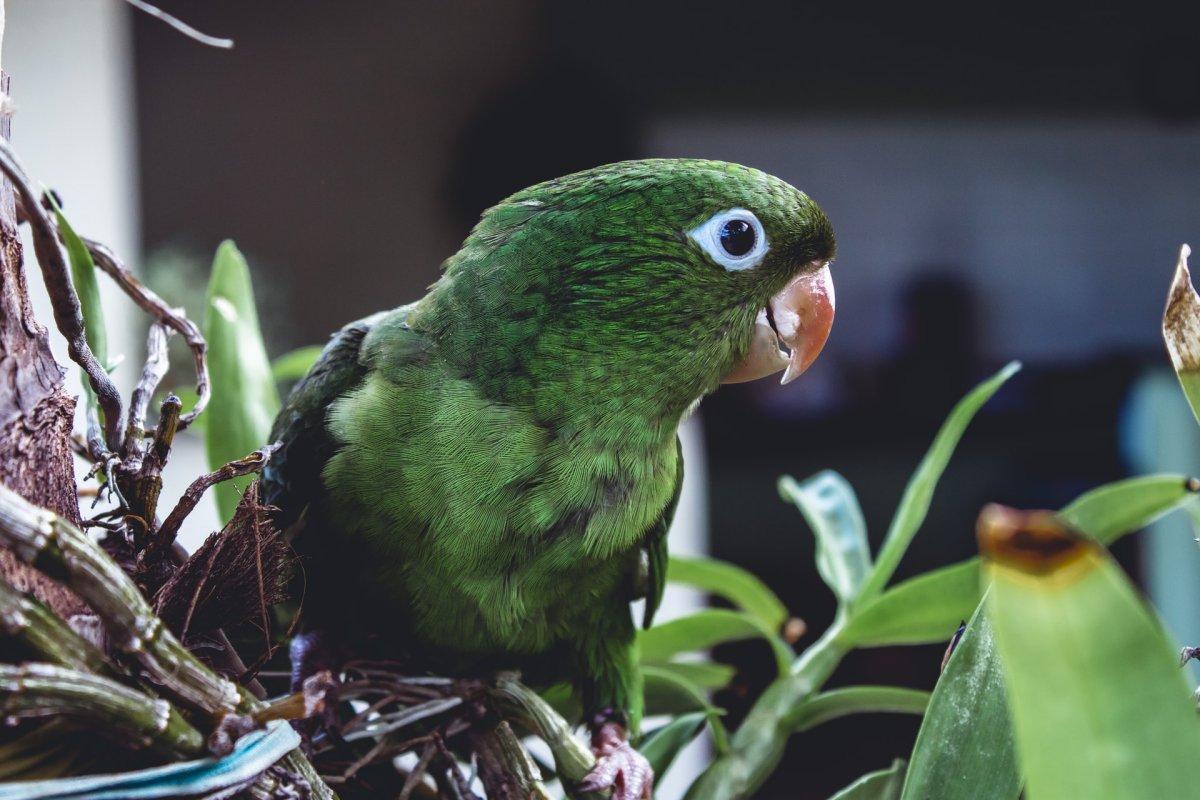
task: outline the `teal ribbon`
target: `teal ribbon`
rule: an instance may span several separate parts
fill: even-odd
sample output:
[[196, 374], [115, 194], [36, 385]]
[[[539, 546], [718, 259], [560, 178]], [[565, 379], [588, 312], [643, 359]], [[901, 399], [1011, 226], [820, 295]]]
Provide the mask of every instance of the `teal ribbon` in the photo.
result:
[[187, 797], [212, 793], [248, 782], [274, 764], [300, 744], [300, 738], [287, 722], [273, 721], [265, 730], [255, 731], [239, 739], [231, 753], [225, 757], [202, 759], [116, 774], [87, 776], [40, 781], [0, 783], [0, 800], [142, 800], [150, 798]]

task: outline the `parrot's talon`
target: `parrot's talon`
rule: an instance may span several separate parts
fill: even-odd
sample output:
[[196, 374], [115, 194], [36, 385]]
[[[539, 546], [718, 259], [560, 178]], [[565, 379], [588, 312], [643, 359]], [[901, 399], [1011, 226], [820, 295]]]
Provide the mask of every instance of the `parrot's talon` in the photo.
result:
[[629, 744], [624, 726], [610, 720], [598, 726], [593, 733], [592, 748], [597, 760], [595, 767], [584, 778], [577, 787], [583, 792], [597, 792], [612, 789], [611, 800], [650, 800], [653, 791], [654, 773], [647, 759]]

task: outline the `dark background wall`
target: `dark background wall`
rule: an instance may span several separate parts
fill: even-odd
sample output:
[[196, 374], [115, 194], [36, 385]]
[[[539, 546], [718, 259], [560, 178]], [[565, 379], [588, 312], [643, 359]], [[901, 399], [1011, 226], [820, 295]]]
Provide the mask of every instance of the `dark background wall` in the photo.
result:
[[[988, 500], [1054, 508], [1088, 487], [1128, 472], [1116, 429], [1130, 388], [1148, 366], [1163, 364], [1155, 327], [1176, 245], [1200, 224], [1200, 8], [1152, 4], [876, 4], [641, 2], [255, 2], [176, 0], [162, 5], [204, 30], [236, 39], [232, 53], [200, 48], [139, 14], [134, 21], [145, 249], [203, 261], [221, 238], [234, 237], [252, 261], [274, 352], [320, 340], [347, 320], [418, 297], [484, 207], [521, 186], [586, 166], [645, 154], [727, 156], [776, 171], [825, 201], [842, 239], [838, 328], [822, 369], [790, 394], [760, 385], [723, 390], [702, 407], [710, 459], [713, 551], [761, 573], [817, 631], [828, 622], [833, 606], [811, 566], [811, 538], [774, 492], [775, 477], [836, 467], [856, 485], [874, 537], [881, 536], [906, 478], [953, 399], [1005, 358], [1022, 355], [1030, 365], [973, 428], [902, 571], [906, 574], [971, 554], [973, 515]], [[915, 722], [853, 719], [796, 740], [785, 767], [761, 797], [824, 797], [858, 773], [909, 752]], [[855, 654], [837, 680], [932, 685], [941, 653], [934, 647]], [[739, 688], [752, 695], [765, 677], [765, 654], [751, 645], [722, 654], [744, 666]], [[1137, 574], [1138, 552], [1128, 545], [1121, 556]], [[742, 695], [722, 698], [737, 713]]]

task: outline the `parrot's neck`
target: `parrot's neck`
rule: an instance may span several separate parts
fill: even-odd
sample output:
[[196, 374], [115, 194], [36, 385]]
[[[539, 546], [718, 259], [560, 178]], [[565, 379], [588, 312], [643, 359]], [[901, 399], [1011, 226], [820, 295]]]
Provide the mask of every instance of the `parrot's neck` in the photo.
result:
[[[468, 379], [489, 400], [517, 408], [557, 435], [580, 437], [612, 451], [656, 451], [673, 443], [679, 423], [700, 398], [718, 388], [721, 376], [745, 354], [756, 309], [723, 307], [715, 302], [712, 308], [644, 306], [616, 316], [578, 305], [563, 311], [549, 299], [533, 303], [527, 294], [519, 298], [530, 307], [527, 313], [512, 307], [516, 301], [494, 284], [496, 275], [476, 276], [466, 289], [458, 281], [440, 281], [415, 309], [409, 323], [428, 338], [453, 371]], [[727, 332], [744, 329], [748, 335], [736, 340]]]

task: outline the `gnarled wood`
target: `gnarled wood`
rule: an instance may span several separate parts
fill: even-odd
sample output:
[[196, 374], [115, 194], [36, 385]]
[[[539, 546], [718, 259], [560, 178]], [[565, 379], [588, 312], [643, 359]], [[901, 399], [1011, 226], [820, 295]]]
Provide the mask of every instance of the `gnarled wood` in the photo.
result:
[[[36, 322], [29, 298], [16, 222], [13, 188], [8, 180], [0, 178], [0, 482], [35, 504], [52, 510], [76, 524], [80, 519], [69, 439], [72, 429], [75, 399], [64, 390], [64, 373], [51, 354], [47, 329]], [[80, 601], [64, 588], [16, 561], [11, 553], [0, 549], [0, 574], [18, 589], [30, 591], [64, 618], [88, 610]], [[6, 140], [10, 137], [11, 107], [8, 76], [0, 78], [0, 133]]]

